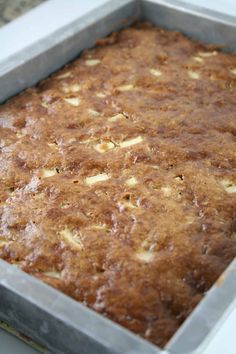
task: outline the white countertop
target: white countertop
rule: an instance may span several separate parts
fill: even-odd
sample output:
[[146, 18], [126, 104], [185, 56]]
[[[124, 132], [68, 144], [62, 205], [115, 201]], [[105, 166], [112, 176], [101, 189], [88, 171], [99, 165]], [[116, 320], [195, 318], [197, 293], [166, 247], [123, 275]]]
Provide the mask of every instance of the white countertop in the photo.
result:
[[[236, 352], [236, 339], [235, 335], [236, 319], [236, 308], [234, 308], [221, 328], [220, 332], [218, 332], [216, 336], [209, 343], [209, 344], [203, 353], [198, 353], [201, 354], [235, 354]], [[226, 337], [231, 339], [229, 341], [226, 340]]]

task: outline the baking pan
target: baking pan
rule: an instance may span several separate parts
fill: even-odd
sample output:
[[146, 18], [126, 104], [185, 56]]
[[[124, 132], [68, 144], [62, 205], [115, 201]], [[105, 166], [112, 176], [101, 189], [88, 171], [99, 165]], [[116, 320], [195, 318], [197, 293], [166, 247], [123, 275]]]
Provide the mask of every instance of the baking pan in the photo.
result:
[[[23, 342], [33, 349], [34, 349], [38, 352], [36, 353], [47, 354], [52, 354], [52, 353], [48, 351], [48, 350], [37, 343], [36, 343], [30, 338], [21, 333], [14, 328], [10, 326], [4, 322], [0, 321], [0, 330], [2, 329], [9, 334], [10, 334], [17, 338], [22, 342]], [[17, 341], [15, 345], [15, 348], [19, 343], [19, 341]], [[21, 349], [20, 348], [22, 354], [22, 347]], [[1, 333], [0, 331], [0, 335], [1, 337]], [[5, 333], [3, 333], [4, 335], [5, 337]]]
[[[3, 101], [27, 87], [31, 86], [74, 58], [85, 48], [93, 46], [97, 38], [105, 36], [113, 31], [129, 25], [136, 19], [146, 20], [163, 27], [178, 30], [193, 38], [223, 46], [223, 50], [232, 51], [236, 49], [236, 18], [186, 4], [178, 1], [145, 0], [141, 1], [129, 0], [112, 1], [106, 0], [95, 0], [86, 4], [82, 1], [50, 0], [24, 16], [4, 27], [0, 32], [0, 42], [4, 43], [0, 55], [0, 101]], [[117, 353], [138, 354], [157, 354], [161, 353], [192, 354], [202, 353], [211, 339], [219, 332], [236, 302], [236, 261], [235, 259], [175, 334], [163, 350], [150, 343], [45, 284], [21, 271], [17, 267], [0, 260], [0, 319], [55, 353], [78, 354], [113, 354]], [[25, 28], [31, 28], [32, 24], [41, 31], [24, 36]], [[16, 48], [10, 42], [17, 31], [19, 35]], [[45, 19], [43, 27], [41, 18]], [[53, 21], [49, 20], [53, 13]]]

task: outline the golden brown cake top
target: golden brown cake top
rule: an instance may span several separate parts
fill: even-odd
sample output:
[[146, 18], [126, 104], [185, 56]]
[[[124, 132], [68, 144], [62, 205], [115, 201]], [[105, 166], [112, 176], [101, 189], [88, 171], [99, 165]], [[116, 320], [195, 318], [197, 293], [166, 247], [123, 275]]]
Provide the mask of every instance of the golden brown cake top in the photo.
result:
[[178, 33], [165, 31], [146, 24], [123, 30], [99, 42], [96, 48], [85, 51], [80, 58], [38, 85], [11, 99], [0, 108], [0, 169], [1, 223], [0, 256], [46, 282], [156, 344], [164, 345], [236, 254], [235, 230], [236, 200], [236, 88], [236, 56], [220, 53], [214, 48], [191, 41]]

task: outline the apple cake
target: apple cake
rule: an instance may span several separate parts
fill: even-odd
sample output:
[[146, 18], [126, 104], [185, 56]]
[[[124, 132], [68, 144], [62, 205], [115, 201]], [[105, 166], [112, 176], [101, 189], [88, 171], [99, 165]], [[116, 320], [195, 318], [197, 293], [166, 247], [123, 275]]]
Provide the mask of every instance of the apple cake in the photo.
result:
[[195, 42], [176, 32], [160, 29], [148, 24], [137, 24], [96, 42], [96, 47], [84, 51], [79, 58], [37, 85], [8, 100], [0, 108], [0, 210], [1, 214], [0, 257], [45, 282], [159, 346], [163, 346], [170, 338], [236, 255], [236, 55], [221, 52], [215, 47]]

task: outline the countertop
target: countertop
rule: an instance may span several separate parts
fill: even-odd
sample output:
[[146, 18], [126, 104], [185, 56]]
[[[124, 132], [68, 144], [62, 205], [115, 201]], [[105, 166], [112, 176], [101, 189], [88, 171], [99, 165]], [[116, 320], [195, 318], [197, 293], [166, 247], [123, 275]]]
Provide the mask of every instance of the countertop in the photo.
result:
[[27, 12], [41, 3], [46, 0], [0, 0], [0, 27], [4, 25]]

